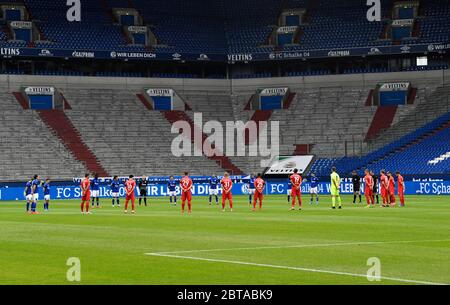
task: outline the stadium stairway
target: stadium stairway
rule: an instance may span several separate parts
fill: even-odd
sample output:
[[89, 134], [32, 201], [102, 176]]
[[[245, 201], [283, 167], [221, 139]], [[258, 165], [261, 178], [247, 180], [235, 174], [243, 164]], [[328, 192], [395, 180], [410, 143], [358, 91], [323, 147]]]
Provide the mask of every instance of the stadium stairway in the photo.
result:
[[[162, 111], [162, 113], [169, 123], [173, 124], [178, 121], [185, 121], [189, 123], [192, 131], [198, 130], [198, 127], [194, 125], [194, 123], [190, 117], [183, 111]], [[213, 160], [220, 166], [225, 170], [229, 171], [233, 175], [242, 175], [244, 174], [241, 169], [240, 169], [234, 164], [232, 162], [227, 156], [220, 156], [214, 155], [206, 158]], [[207, 140], [207, 136], [202, 132], [202, 147], [200, 148], [203, 152], [203, 143]], [[191, 132], [191, 140], [194, 145], [195, 143], [194, 136], [195, 132]]]
[[379, 106], [376, 111], [371, 124], [367, 132], [365, 139], [366, 142], [377, 137], [381, 134], [383, 130], [390, 128], [395, 116], [398, 106]]
[[136, 94], [136, 95], [138, 98], [142, 103], [145, 107], [147, 109], [151, 111], [153, 110], [153, 108], [150, 102], [145, 98], [143, 94]]
[[96, 173], [103, 177], [108, 177], [109, 175], [100, 163], [98, 159], [95, 155], [83, 141], [79, 133], [73, 125], [70, 120], [62, 110], [40, 110], [38, 113], [43, 122], [47, 125], [49, 129], [53, 131], [68, 150], [72, 153], [75, 158], [84, 164], [87, 170], [93, 173]]
[[17, 101], [21, 106], [24, 110], [25, 110], [29, 109], [29, 105], [28, 103], [22, 94], [23, 93], [17, 92], [13, 92], [13, 94]]

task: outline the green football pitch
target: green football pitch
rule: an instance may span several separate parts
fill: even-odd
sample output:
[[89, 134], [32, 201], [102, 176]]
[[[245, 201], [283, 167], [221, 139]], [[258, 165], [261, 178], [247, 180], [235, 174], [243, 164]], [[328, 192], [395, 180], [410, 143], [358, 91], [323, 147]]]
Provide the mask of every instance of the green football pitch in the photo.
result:
[[[179, 206], [169, 206], [167, 198], [151, 199], [149, 207], [138, 207], [136, 215], [124, 214], [122, 208], [111, 207], [109, 199], [102, 199], [103, 208], [94, 210], [92, 215], [81, 215], [78, 200], [52, 201], [50, 212], [33, 215], [25, 214], [23, 202], [0, 202], [0, 284], [263, 284], [450, 284], [450, 197], [407, 196], [407, 208], [379, 208], [367, 209], [362, 205], [351, 205], [351, 197], [345, 197], [343, 210], [330, 210], [330, 198], [323, 195], [319, 206], [310, 206], [308, 197], [302, 211], [290, 211], [285, 195], [265, 197], [263, 211], [251, 212], [245, 196], [235, 196], [235, 210], [223, 212], [217, 205], [209, 206], [206, 197], [194, 197], [193, 215], [181, 215]], [[68, 269], [67, 260], [72, 257], [79, 258], [81, 282], [69, 282], [66, 277]], [[380, 275], [380, 281], [368, 281], [367, 272], [371, 275]], [[38, 207], [42, 212], [42, 201]], [[373, 273], [376, 268], [380, 273]]]

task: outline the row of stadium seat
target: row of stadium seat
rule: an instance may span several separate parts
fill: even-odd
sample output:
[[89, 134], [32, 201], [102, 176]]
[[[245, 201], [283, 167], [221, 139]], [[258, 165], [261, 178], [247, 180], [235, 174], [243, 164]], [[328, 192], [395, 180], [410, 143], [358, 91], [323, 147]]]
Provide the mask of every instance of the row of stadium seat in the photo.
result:
[[[200, 76], [192, 73], [150, 73], [150, 74], [139, 72], [114, 72], [110, 71], [106, 72], [97, 71], [94, 76], [107, 77], [144, 77], [167, 78], [201, 78]], [[41, 70], [35, 70], [34, 75], [51, 75], [74, 76], [90, 76], [91, 74], [78, 71], [66, 70]], [[293, 77], [304, 76], [309, 76], [332, 75], [332, 71], [327, 69], [320, 69], [322, 70], [298, 71], [294, 71], [286, 72], [283, 76]], [[382, 73], [389, 72], [395, 72], [397, 71], [386, 68], [353, 68], [349, 69], [344, 69], [342, 74]], [[446, 64], [441, 65], [437, 64], [425, 66], [413, 66], [399, 70], [402, 71], [417, 71], [440, 70], [446, 70], [450, 67]], [[235, 74], [232, 78], [236, 79], [259, 78], [265, 78], [276, 77], [270, 73], [246, 73], [244, 74]], [[11, 69], [1, 70], [0, 68], [0, 74], [26, 74], [24, 70], [18, 69]], [[226, 78], [226, 76], [222, 74], [213, 74], [205, 76], [205, 78], [220, 79]]]
[[[37, 46], [43, 47], [96, 49], [100, 50], [107, 49], [143, 51], [143, 46], [129, 46], [120, 26], [114, 25], [111, 9], [118, 6], [129, 7], [131, 3], [138, 9], [147, 24], [151, 25], [160, 43], [168, 47], [156, 48], [156, 52], [229, 53], [271, 52], [273, 47], [264, 46], [277, 21], [278, 15], [282, 8], [294, 5], [309, 6], [308, 23], [301, 26], [300, 44], [284, 46], [285, 51], [295, 51], [316, 49], [343, 48], [392, 44], [391, 40], [378, 40], [386, 24], [382, 22], [369, 22], [365, 19], [367, 6], [359, 0], [341, 2], [322, 0], [315, 5], [311, 5], [304, 1], [253, 0], [248, 1], [230, 0], [210, 1], [206, 4], [200, 0], [191, 0], [188, 4], [177, 1], [137, 0], [131, 1], [107, 1], [95, 0], [83, 3], [83, 23], [70, 23], [65, 20], [66, 7], [65, 3], [56, 1], [24, 0], [45, 39], [50, 40], [50, 44], [38, 42]], [[450, 34], [449, 2], [433, 0], [421, 2], [421, 12], [424, 16], [416, 18], [420, 29], [416, 42], [421, 43], [446, 42]], [[7, 34], [0, 29], [0, 45], [5, 45], [25, 47], [25, 42], [6, 42]], [[383, 16], [389, 16], [391, 8], [388, 2], [382, 2]]]
[[[448, 163], [442, 162], [437, 165], [429, 165], [428, 161], [450, 150], [449, 141], [447, 140], [450, 129], [447, 122], [450, 122], [450, 111], [440, 117], [395, 141], [360, 158], [356, 157], [344, 157], [337, 159], [317, 159], [310, 170], [317, 174], [323, 176], [329, 173], [332, 166], [338, 167], [341, 172], [347, 174], [356, 169], [361, 174], [366, 167], [372, 170], [379, 171], [382, 169], [399, 170], [406, 174], [444, 173], [449, 170]], [[439, 132], [422, 141], [419, 140], [441, 127], [445, 123], [447, 127], [444, 132]], [[407, 146], [417, 141], [421, 141], [418, 144]], [[430, 143], [440, 143], [440, 145], [430, 145]]]

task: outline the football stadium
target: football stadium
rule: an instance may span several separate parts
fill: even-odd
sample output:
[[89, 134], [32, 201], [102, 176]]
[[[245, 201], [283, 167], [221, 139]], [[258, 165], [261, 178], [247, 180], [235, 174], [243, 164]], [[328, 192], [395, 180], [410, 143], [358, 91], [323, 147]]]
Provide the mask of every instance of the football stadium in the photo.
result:
[[[134, 285], [259, 285], [263, 287], [276, 285], [450, 285], [450, 25], [450, 1], [444, 0], [85, 0], [0, 0], [0, 285]], [[209, 303], [215, 300], [267, 300], [273, 297], [271, 290], [226, 291], [224, 296], [184, 290], [175, 298]]]

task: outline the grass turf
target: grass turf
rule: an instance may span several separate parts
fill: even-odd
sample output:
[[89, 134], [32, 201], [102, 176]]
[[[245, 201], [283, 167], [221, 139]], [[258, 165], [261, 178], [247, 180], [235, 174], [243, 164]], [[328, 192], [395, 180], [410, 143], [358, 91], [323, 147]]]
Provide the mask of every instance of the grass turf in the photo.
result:
[[[345, 203], [343, 210], [330, 210], [330, 197], [323, 195], [319, 206], [310, 206], [308, 197], [302, 211], [290, 211], [285, 196], [267, 196], [262, 211], [251, 213], [245, 196], [235, 196], [235, 211], [222, 213], [216, 205], [208, 206], [206, 197], [194, 197], [193, 215], [180, 215], [180, 207], [169, 206], [167, 198], [150, 199], [150, 207], [137, 207], [137, 215], [124, 215], [122, 208], [111, 207], [109, 199], [102, 199], [103, 209], [94, 209], [92, 215], [80, 215], [78, 200], [51, 201], [51, 212], [35, 215], [26, 215], [23, 202], [0, 202], [0, 284], [73, 284], [66, 279], [68, 257], [78, 257], [81, 261], [81, 284], [409, 284], [402, 281], [383, 279], [379, 282], [369, 282], [365, 277], [337, 273], [366, 274], [368, 257], [380, 258], [382, 277], [450, 284], [450, 197], [407, 196], [407, 208], [365, 209], [364, 205], [352, 206], [350, 197], [343, 197]], [[197, 251], [173, 254], [187, 258], [148, 255], [144, 253], [173, 252], [209, 249], [223, 249], [215, 251]], [[42, 212], [42, 202], [38, 206]]]

